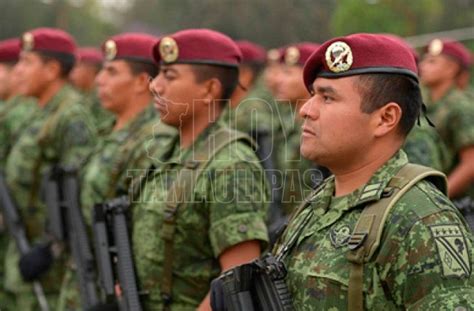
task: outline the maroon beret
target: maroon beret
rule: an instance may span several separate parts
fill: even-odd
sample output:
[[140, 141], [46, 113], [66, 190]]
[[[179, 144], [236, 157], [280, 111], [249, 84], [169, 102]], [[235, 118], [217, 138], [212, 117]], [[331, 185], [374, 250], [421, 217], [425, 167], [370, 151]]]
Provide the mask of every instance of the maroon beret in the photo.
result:
[[414, 56], [407, 46], [395, 40], [389, 39], [384, 35], [376, 34], [367, 34], [361, 33], [332, 39], [322, 44], [308, 59], [304, 67], [303, 78], [308, 91], [312, 89], [312, 84], [317, 77], [334, 78], [363, 74], [376, 73], [400, 74], [413, 78], [418, 82], [417, 71], [417, 65]]
[[14, 62], [18, 61], [20, 52], [20, 41], [17, 37], [12, 39], [8, 39], [0, 42], [0, 62]]
[[242, 54], [234, 41], [227, 36], [219, 32], [207, 29], [186, 29], [162, 38], [156, 43], [153, 52], [154, 58], [157, 63], [162, 63], [166, 64], [173, 63], [202, 64], [238, 67], [242, 59]]
[[157, 42], [158, 38], [151, 35], [140, 33], [124, 33], [112, 37], [105, 42], [102, 46], [105, 59], [109, 61], [121, 59], [135, 61], [154, 63], [152, 54], [153, 46]]
[[465, 68], [469, 68], [472, 64], [472, 57], [470, 51], [461, 43], [454, 40], [446, 39], [433, 39], [428, 45], [425, 50], [427, 54], [435, 56], [441, 54], [447, 55], [453, 58], [461, 64]]
[[266, 61], [266, 52], [264, 48], [257, 44], [244, 40], [237, 40], [239, 41], [235, 41], [240, 50], [242, 54], [242, 63], [247, 63], [264, 64]]
[[402, 38], [396, 35], [389, 33], [384, 33], [380, 35], [383, 35], [392, 40], [394, 40], [404, 45], [408, 48], [409, 48], [412, 53], [414, 57], [416, 62], [418, 63], [420, 57], [418, 52], [417, 52], [415, 48], [414, 48], [406, 41]]
[[308, 58], [310, 57], [312, 53], [316, 51], [320, 44], [316, 44], [307, 42], [303, 42], [284, 47], [281, 51], [280, 62], [289, 65], [298, 65], [303, 66]]
[[76, 55], [77, 56], [77, 60], [80, 61], [95, 64], [101, 64], [103, 61], [103, 57], [102, 53], [99, 49], [92, 47], [81, 47], [83, 48], [78, 48]]
[[47, 52], [60, 53], [66, 55], [70, 55], [74, 56], [76, 51], [76, 44], [72, 36], [62, 30], [53, 28], [36, 28], [23, 34], [21, 40], [21, 46], [22, 50], [27, 51], [34, 51]]

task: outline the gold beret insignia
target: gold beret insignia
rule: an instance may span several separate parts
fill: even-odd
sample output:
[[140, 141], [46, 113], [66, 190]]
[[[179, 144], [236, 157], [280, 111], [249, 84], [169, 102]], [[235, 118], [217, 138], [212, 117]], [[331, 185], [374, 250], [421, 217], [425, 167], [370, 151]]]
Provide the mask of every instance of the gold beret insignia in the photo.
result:
[[285, 64], [289, 65], [293, 65], [297, 64], [300, 58], [300, 53], [297, 47], [288, 47], [285, 53], [285, 59], [284, 57]]
[[176, 42], [173, 38], [169, 37], [165, 37], [161, 39], [159, 46], [159, 50], [161, 58], [165, 63], [169, 63], [173, 62], [177, 60], [179, 55], [179, 51], [178, 46]]
[[104, 46], [105, 54], [105, 59], [109, 61], [113, 60], [116, 57], [117, 53], [117, 46], [114, 40], [109, 40], [107, 41], [106, 41]]
[[34, 46], [34, 37], [32, 33], [28, 32], [27, 32], [23, 34], [22, 39], [22, 50], [26, 51], [30, 51], [33, 50]]
[[429, 54], [434, 56], [438, 55], [442, 52], [443, 48], [443, 42], [439, 39], [433, 39], [429, 45], [428, 50], [428, 52]]
[[352, 51], [350, 47], [347, 43], [340, 41], [336, 41], [329, 46], [326, 50], [325, 57], [328, 68], [333, 72], [343, 72], [349, 70], [352, 65], [353, 61], [353, 56]]
[[268, 61], [273, 62], [278, 62], [279, 60], [280, 54], [278, 50], [276, 49], [272, 49], [268, 51], [267, 56]]

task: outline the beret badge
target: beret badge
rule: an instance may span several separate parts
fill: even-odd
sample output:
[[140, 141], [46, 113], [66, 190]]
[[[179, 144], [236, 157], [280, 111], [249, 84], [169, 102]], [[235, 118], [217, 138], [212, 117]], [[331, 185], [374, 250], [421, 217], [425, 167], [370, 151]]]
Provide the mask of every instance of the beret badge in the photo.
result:
[[276, 49], [272, 49], [268, 51], [267, 56], [268, 61], [273, 62], [277, 62], [279, 60], [280, 54], [278, 50]]
[[29, 51], [33, 50], [34, 46], [34, 38], [32, 33], [28, 32], [27, 32], [23, 34], [22, 39], [22, 49], [25, 51]]
[[434, 39], [429, 45], [428, 49], [428, 53], [434, 56], [436, 56], [440, 54], [442, 52], [443, 48], [443, 42], [439, 39]]
[[165, 37], [160, 40], [159, 50], [161, 58], [165, 63], [169, 63], [173, 62], [177, 60], [179, 55], [179, 51], [178, 46], [176, 42], [173, 38], [169, 37]]
[[114, 40], [107, 40], [105, 44], [105, 59], [109, 61], [113, 60], [117, 54], [117, 46]]
[[349, 45], [344, 42], [340, 41], [336, 41], [329, 46], [326, 51], [325, 56], [326, 62], [329, 69], [333, 72], [343, 72], [348, 70], [351, 68], [353, 61], [353, 56], [352, 51]]
[[295, 47], [290, 47], [286, 50], [285, 57], [285, 64], [289, 65], [293, 65], [297, 64], [300, 58], [300, 51]]

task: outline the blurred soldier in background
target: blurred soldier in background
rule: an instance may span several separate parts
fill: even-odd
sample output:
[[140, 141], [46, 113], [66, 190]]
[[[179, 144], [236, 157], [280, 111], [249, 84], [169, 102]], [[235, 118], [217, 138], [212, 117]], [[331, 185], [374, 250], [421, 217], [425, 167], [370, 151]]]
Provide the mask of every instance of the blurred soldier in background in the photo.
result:
[[98, 98], [96, 90], [95, 79], [102, 66], [103, 58], [101, 51], [93, 47], [84, 47], [82, 48], [78, 48], [76, 55], [76, 63], [71, 72], [69, 78], [74, 87], [83, 94], [85, 106], [89, 109], [93, 118], [99, 134], [110, 132], [113, 121], [113, 115], [102, 107]]
[[470, 66], [472, 62], [470, 52], [459, 42], [443, 39], [436, 39], [430, 42], [419, 66], [421, 82], [428, 89], [424, 99], [427, 105], [427, 115], [432, 120], [446, 145], [449, 153], [449, 169], [444, 172], [448, 174], [449, 190], [449, 197], [456, 198], [469, 195], [474, 199], [474, 193], [470, 194], [474, 180], [474, 131], [474, 106], [466, 95], [457, 90], [456, 80], [462, 72]]
[[[95, 141], [95, 127], [90, 122], [87, 113], [81, 105], [81, 98], [66, 82], [75, 61], [76, 46], [72, 37], [59, 29], [39, 28], [24, 33], [21, 39], [22, 52], [17, 66], [19, 82], [24, 88], [24, 93], [37, 99], [39, 110], [23, 129], [8, 156], [5, 170], [8, 186], [21, 214], [30, 242], [39, 244], [20, 258], [13, 242], [9, 245], [5, 262], [7, 269], [5, 279], [7, 289], [16, 296], [17, 310], [38, 310], [29, 280], [41, 281], [51, 305], [55, 305], [64, 271], [64, 262], [60, 260], [61, 255], [56, 248], [52, 250], [45, 229], [46, 214], [45, 207], [39, 199], [42, 174], [57, 164], [77, 166], [89, 153]], [[58, 259], [53, 263], [53, 257]]]

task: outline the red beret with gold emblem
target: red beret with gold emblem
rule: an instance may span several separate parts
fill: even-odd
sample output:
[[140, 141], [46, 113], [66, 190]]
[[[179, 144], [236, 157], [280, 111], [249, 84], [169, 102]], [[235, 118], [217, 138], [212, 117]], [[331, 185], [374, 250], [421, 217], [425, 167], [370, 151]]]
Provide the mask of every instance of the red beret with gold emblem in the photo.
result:
[[98, 49], [94, 47], [81, 47], [83, 48], [78, 48], [77, 53], [77, 60], [83, 62], [94, 64], [101, 64], [103, 61], [103, 56], [102, 52]]
[[295, 65], [304, 66], [306, 60], [310, 57], [312, 53], [316, 51], [320, 44], [311, 43], [307, 42], [303, 42], [284, 47], [281, 51], [280, 62], [287, 65]]
[[123, 59], [124, 60], [154, 63], [152, 52], [154, 44], [157, 42], [158, 38], [151, 35], [140, 33], [124, 33], [112, 37], [103, 43], [102, 48], [105, 59], [108, 61]]
[[246, 63], [263, 64], [266, 62], [266, 52], [264, 48], [259, 45], [249, 41], [243, 40], [238, 40], [236, 41], [235, 41], [240, 50], [242, 54], [242, 63]]
[[410, 49], [407, 45], [386, 37], [385, 35], [360, 33], [342, 37], [334, 38], [322, 44], [308, 59], [304, 67], [303, 77], [307, 89], [311, 91], [313, 82], [317, 77], [332, 78], [336, 78], [355, 75], [384, 73], [405, 75], [418, 81], [417, 72], [417, 65], [414, 57]]
[[14, 39], [9, 39], [1, 41], [0, 42], [0, 62], [14, 62], [18, 61], [20, 52], [20, 40], [16, 38], [12, 38]]
[[427, 54], [435, 56], [441, 54], [449, 56], [453, 58], [458, 62], [459, 62], [461, 66], [465, 68], [469, 68], [472, 64], [472, 57], [470, 51], [461, 43], [454, 40], [448, 39], [433, 39], [428, 45], [425, 50]]
[[28, 51], [49, 52], [70, 56], [75, 56], [76, 50], [76, 45], [75, 41], [71, 35], [62, 30], [53, 28], [37, 28], [30, 31], [24, 33], [21, 38], [21, 47], [23, 51]]
[[238, 67], [242, 59], [242, 55], [236, 43], [229, 37], [219, 32], [208, 29], [186, 29], [161, 38], [156, 44], [153, 51], [154, 58], [157, 63], [166, 64], [180, 63], [193, 64], [205, 64], [210, 65]]

